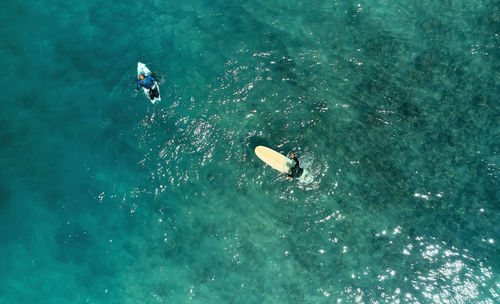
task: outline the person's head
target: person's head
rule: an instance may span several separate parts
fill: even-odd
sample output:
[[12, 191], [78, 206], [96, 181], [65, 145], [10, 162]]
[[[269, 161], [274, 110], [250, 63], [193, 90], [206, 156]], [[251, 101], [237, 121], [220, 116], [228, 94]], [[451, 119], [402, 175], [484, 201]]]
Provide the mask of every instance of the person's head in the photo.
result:
[[145, 77], [143, 74], [139, 74], [139, 79], [144, 80], [145, 78]]

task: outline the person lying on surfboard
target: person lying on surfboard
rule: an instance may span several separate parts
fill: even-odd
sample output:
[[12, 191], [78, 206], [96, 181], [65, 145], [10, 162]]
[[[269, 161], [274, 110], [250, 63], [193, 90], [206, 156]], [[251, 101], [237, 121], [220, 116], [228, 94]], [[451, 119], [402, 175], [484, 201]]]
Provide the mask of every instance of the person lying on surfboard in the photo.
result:
[[142, 74], [139, 75], [139, 79], [137, 83], [137, 90], [140, 90], [141, 86], [149, 90], [149, 96], [152, 101], [155, 97], [159, 97], [159, 93], [157, 89], [153, 88], [154, 84], [158, 81], [154, 74], [152, 73], [151, 75], [145, 76]]
[[286, 173], [288, 179], [297, 178], [301, 176], [303, 172], [303, 169], [299, 167], [299, 162], [298, 158], [293, 154], [295, 153], [291, 153], [291, 156], [295, 163], [294, 167], [290, 168], [290, 173]]

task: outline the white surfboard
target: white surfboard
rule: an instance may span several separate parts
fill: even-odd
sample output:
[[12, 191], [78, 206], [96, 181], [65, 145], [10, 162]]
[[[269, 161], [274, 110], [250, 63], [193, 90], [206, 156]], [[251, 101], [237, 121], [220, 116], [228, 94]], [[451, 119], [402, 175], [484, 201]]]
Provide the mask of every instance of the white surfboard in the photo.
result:
[[267, 147], [263, 146], [256, 146], [255, 151], [256, 155], [263, 161], [274, 169], [287, 174], [290, 172], [290, 168], [294, 165], [294, 161], [283, 155]]
[[[155, 83], [152, 88], [153, 89], [157, 88], [156, 89], [158, 90], [158, 95], [160, 96], [153, 98], [155, 99], [150, 99], [149, 95], [149, 89], [143, 87], [143, 89], [144, 93], [149, 100], [154, 104], [157, 102], [161, 101], [161, 99], [160, 90], [157, 82], [155, 82]], [[138, 62], [137, 71], [137, 76], [139, 80], [139, 75], [142, 74], [145, 76], [147, 76], [151, 75], [151, 71], [148, 69], [146, 65], [140, 62]]]

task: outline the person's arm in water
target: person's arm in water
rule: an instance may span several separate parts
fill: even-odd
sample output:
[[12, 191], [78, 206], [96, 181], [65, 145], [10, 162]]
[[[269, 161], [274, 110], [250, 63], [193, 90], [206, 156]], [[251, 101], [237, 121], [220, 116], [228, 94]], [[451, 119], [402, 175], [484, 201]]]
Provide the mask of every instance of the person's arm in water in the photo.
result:
[[137, 90], [140, 90], [141, 84], [141, 80], [138, 80], [137, 83]]
[[146, 77], [149, 79], [147, 80], [151, 81], [152, 84], [154, 84], [154, 82], [157, 82], [157, 78], [151, 75]]
[[299, 166], [299, 162], [298, 158], [293, 154], [295, 153], [291, 153], [291, 155], [292, 159], [296, 162], [294, 167], [298, 167]]
[[[291, 167], [289, 170], [290, 173], [284, 172], [282, 173], [286, 174], [286, 178], [289, 180], [292, 180], [293, 179], [294, 167]], [[295, 161], [296, 157], [294, 155], [294, 153], [291, 153], [291, 156]]]

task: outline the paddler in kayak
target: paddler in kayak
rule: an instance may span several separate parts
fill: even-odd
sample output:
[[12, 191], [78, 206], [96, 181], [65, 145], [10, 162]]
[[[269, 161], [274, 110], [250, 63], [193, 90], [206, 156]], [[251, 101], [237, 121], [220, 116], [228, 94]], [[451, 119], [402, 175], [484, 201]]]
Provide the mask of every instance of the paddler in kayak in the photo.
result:
[[141, 87], [145, 88], [149, 90], [149, 96], [152, 101], [155, 97], [159, 97], [159, 93], [156, 87], [154, 89], [153, 87], [158, 80], [153, 73], [150, 75], [146, 76], [142, 74], [139, 74], [139, 79], [137, 83], [137, 90], [140, 90]]

